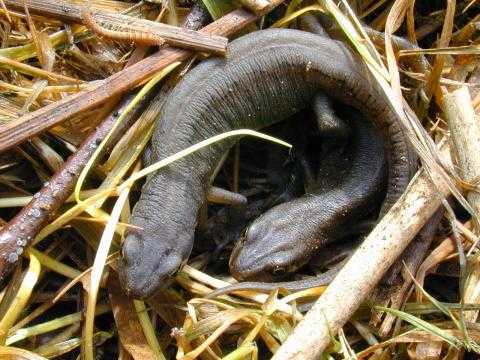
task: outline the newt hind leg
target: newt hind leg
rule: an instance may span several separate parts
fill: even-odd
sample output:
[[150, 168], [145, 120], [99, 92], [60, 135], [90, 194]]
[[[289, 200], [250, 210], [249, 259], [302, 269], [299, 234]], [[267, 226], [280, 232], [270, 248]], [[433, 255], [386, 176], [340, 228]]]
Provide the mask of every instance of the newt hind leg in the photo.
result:
[[295, 154], [303, 176], [305, 189], [307, 192], [311, 189], [317, 187], [319, 182], [325, 182], [327, 178], [332, 180], [335, 176], [331, 177], [335, 172], [334, 170], [331, 175], [325, 169], [339, 166], [344, 163], [344, 153], [351, 136], [351, 129], [349, 123], [342, 117], [338, 115], [331, 99], [325, 93], [321, 92], [316, 94], [311, 103], [311, 111], [315, 128], [315, 135], [313, 141], [307, 138], [307, 132], [304, 131], [299, 134], [299, 139], [298, 144], [294, 144]]

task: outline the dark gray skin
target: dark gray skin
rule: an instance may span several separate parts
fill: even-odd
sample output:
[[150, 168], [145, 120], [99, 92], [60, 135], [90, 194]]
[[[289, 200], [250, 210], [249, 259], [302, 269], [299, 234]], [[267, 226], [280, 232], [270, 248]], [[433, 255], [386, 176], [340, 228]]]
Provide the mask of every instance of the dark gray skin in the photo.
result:
[[[323, 222], [314, 221], [314, 226], [304, 226], [300, 232], [294, 225], [299, 220], [295, 216], [301, 217], [308, 210], [306, 201], [293, 201], [286, 205], [282, 206], [256, 220], [253, 225], [256, 229], [247, 231], [246, 236], [237, 243], [230, 260], [230, 271], [238, 280], [256, 280], [254, 281], [244, 281], [211, 292], [207, 297], [212, 298], [235, 291], [252, 290], [268, 292], [280, 288], [292, 291], [298, 291], [328, 284], [335, 276], [341, 266], [312, 278], [302, 280], [277, 282], [283, 274], [293, 272], [304, 264], [300, 259], [288, 256], [288, 247], [304, 249], [305, 239], [309, 239], [308, 244], [320, 244], [319, 248], [344, 237], [343, 229], [354, 229], [361, 217], [355, 216], [358, 209], [352, 204], [347, 216], [328, 215], [328, 211], [321, 210], [317, 213], [309, 211], [307, 219], [327, 219]], [[346, 123], [335, 114], [331, 100], [320, 92], [311, 103], [316, 117], [318, 128], [323, 137], [323, 148], [332, 148], [337, 151], [339, 144], [345, 142], [351, 133]], [[332, 30], [331, 18], [307, 14], [300, 17], [299, 25], [302, 30], [326, 37], [330, 37], [325, 28], [337, 35], [338, 31]], [[358, 179], [351, 179], [346, 185], [332, 183], [332, 173], [341, 177], [346, 174], [338, 174], [341, 163], [322, 163], [320, 170], [324, 185], [322, 190], [316, 189], [309, 195], [313, 196], [330, 191], [335, 187], [348, 188], [355, 185]], [[361, 187], [349, 192], [351, 197], [355, 197], [363, 210], [374, 203], [371, 191], [375, 191], [375, 181], [366, 182]], [[402, 38], [394, 37], [394, 48], [416, 48], [410, 42]], [[423, 56], [414, 63], [414, 67], [424, 73], [426, 61]], [[382, 34], [368, 27], [364, 28], [370, 36], [377, 38]], [[316, 183], [309, 174], [309, 169], [305, 169], [304, 178], [312, 183]], [[271, 222], [277, 216], [284, 219], [285, 226], [279, 226], [278, 222]], [[390, 277], [398, 277], [398, 267], [390, 270]], [[388, 207], [383, 207], [380, 217], [387, 211]], [[332, 226], [328, 219], [333, 219], [337, 222]], [[316, 199], [310, 198], [311, 203], [315, 203]], [[332, 38], [338, 39], [339, 35]], [[338, 210], [343, 210], [339, 205]], [[326, 194], [320, 196], [325, 198]], [[257, 280], [267, 280], [263, 282]]]
[[[244, 237], [236, 244], [230, 259], [230, 272], [237, 280], [250, 280], [271, 281], [287, 273], [291, 273], [307, 263], [312, 255], [320, 248], [345, 236], [345, 230], [353, 226], [353, 224], [373, 211], [382, 198], [386, 175], [386, 161], [382, 139], [372, 125], [357, 117], [351, 121], [351, 141], [346, 145], [347, 153], [340, 156], [336, 154], [329, 160], [327, 156], [322, 167], [317, 187], [300, 198], [279, 205], [266, 212], [250, 225]], [[320, 278], [316, 281], [324, 283]]]
[[[352, 53], [345, 44], [301, 31], [281, 29], [255, 32], [231, 42], [226, 59], [211, 59], [203, 62], [187, 74], [171, 94], [159, 118], [152, 141], [151, 161], [157, 161], [209, 137], [234, 129], [246, 128], [259, 129], [280, 121], [307, 107], [317, 93], [324, 91], [333, 98], [357, 108], [380, 133], [384, 144], [388, 167], [388, 186], [383, 208], [389, 208], [406, 188], [416, 165], [416, 157], [407, 143], [403, 132], [395, 115], [384, 98], [381, 90], [370, 77], [368, 70]], [[198, 210], [205, 200], [212, 174], [222, 156], [239, 138], [223, 141], [189, 156], [157, 172], [148, 178], [132, 214], [131, 223], [141, 229], [128, 229], [123, 247], [123, 256], [119, 269], [122, 283], [129, 294], [141, 298], [149, 297], [170, 278], [188, 258], [191, 251]], [[294, 257], [302, 260], [310, 254], [298, 253], [293, 248], [287, 263]], [[319, 199], [317, 206], [334, 206]], [[348, 204], [343, 210], [349, 211]]]
[[[351, 229], [356, 222], [375, 208], [382, 196], [386, 178], [386, 163], [382, 139], [369, 123], [354, 118], [351, 122], [351, 141], [345, 145], [348, 149], [348, 153], [343, 161], [337, 161], [338, 155], [334, 154], [332, 160], [322, 164], [320, 175], [325, 181], [320, 180], [319, 187], [302, 197], [277, 206], [261, 216], [252, 223], [245, 235], [235, 246], [230, 259], [230, 270], [233, 276], [240, 280], [256, 280], [252, 282], [242, 282], [221, 288], [208, 294], [209, 299], [238, 290], [253, 290], [267, 292], [277, 289], [296, 291], [329, 284], [340, 269], [342, 264], [316, 277], [303, 280], [279, 282], [259, 282], [258, 280], [270, 281], [274, 280], [280, 275], [293, 272], [310, 260], [310, 255], [300, 258], [289, 254], [313, 254], [311, 247], [316, 249], [343, 238], [347, 229]], [[337, 130], [333, 135], [342, 137], [346, 127], [335, 121]], [[333, 170], [335, 174], [328, 174]]]

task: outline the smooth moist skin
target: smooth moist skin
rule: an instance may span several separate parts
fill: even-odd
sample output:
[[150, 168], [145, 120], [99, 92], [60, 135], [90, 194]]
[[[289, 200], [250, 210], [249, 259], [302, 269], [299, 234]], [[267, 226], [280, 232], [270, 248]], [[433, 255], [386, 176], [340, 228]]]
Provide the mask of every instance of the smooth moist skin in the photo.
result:
[[[370, 77], [368, 70], [343, 43], [316, 35], [296, 30], [277, 29], [254, 32], [229, 44], [227, 58], [204, 61], [187, 74], [172, 92], [158, 120], [151, 144], [151, 161], [157, 161], [210, 137], [230, 130], [243, 128], [260, 129], [283, 120], [309, 105], [316, 94], [324, 92], [336, 100], [354, 107], [366, 118], [381, 136], [388, 168], [387, 194], [382, 208], [389, 208], [404, 190], [416, 167], [416, 159], [394, 114], [380, 89]], [[133, 296], [142, 298], [150, 296], [168, 280], [188, 258], [192, 248], [198, 211], [205, 200], [213, 172], [223, 155], [239, 138], [226, 140], [190, 155], [159, 171], [148, 178], [132, 214], [131, 222], [136, 228], [128, 231], [124, 242], [120, 273], [124, 287]], [[314, 206], [323, 207], [323, 201], [320, 197]], [[308, 254], [291, 254], [305, 259]]]
[[339, 154], [333, 153], [333, 159], [328, 160], [328, 155], [321, 165], [319, 177], [316, 187], [307, 192], [304, 196], [276, 206], [263, 214], [249, 226], [244, 237], [236, 244], [230, 259], [230, 271], [237, 280], [272, 281], [288, 273], [292, 273], [309, 261], [311, 256], [321, 247], [344, 237], [346, 232], [358, 221], [363, 219], [375, 209], [384, 193], [386, 161], [382, 139], [370, 123], [363, 121], [356, 116], [350, 123], [351, 131], [350, 141], [345, 145], [347, 149]]

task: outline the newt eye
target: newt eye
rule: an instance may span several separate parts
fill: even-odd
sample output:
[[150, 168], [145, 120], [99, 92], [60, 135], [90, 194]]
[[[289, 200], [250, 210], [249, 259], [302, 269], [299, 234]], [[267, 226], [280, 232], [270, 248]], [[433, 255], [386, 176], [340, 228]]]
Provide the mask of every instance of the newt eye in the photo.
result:
[[281, 276], [285, 275], [286, 271], [284, 267], [279, 266], [275, 266], [273, 270], [273, 275], [276, 276]]

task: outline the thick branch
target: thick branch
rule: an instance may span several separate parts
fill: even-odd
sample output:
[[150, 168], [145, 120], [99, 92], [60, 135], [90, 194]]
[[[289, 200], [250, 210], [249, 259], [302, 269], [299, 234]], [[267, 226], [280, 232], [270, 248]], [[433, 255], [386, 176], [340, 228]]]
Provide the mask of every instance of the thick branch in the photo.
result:
[[[295, 329], [293, 333], [274, 355], [272, 359], [277, 360], [298, 359], [309, 360], [318, 359], [330, 342], [331, 335], [336, 333], [350, 318], [360, 305], [369, 295], [388, 269], [400, 255], [417, 233], [440, 205], [442, 197], [449, 194], [449, 189], [440, 176], [435, 182], [440, 186], [435, 187], [429, 177], [422, 170], [412, 181], [406, 192], [379, 223], [358, 249], [308, 313]], [[441, 154], [446, 162], [449, 157], [448, 149], [444, 149]]]
[[78, 149], [76, 153], [67, 160], [60, 170], [56, 172], [49, 182], [45, 184], [41, 190], [37, 192], [31, 202], [27, 205], [6, 225], [0, 231], [0, 280], [1, 282], [14, 266], [23, 251], [24, 247], [28, 246], [39, 231], [49, 220], [52, 215], [58, 210], [71, 193], [81, 171], [90, 158], [100, 142], [104, 139], [114, 125], [117, 115], [117, 111], [122, 112], [129, 102], [127, 98], [116, 110], [111, 113], [82, 144]]
[[[228, 40], [224, 37], [217, 34], [196, 31], [147, 20], [107, 11], [96, 9], [92, 11], [92, 17], [98, 24], [118, 29], [122, 31], [151, 33], [164, 39], [170, 45], [207, 52], [224, 55], [226, 51], [226, 47]], [[56, 2], [49, 0], [27, 0], [26, 3], [31, 13], [44, 16], [49, 16], [61, 19], [65, 21], [72, 22], [83, 23], [82, 13], [82, 6], [76, 5], [62, 1]], [[23, 1], [13, 0], [3, 0], [8, 7], [18, 10], [23, 10]]]
[[[442, 87], [443, 98], [442, 105], [451, 134], [455, 156], [462, 179], [471, 184], [477, 184], [480, 177], [480, 128], [478, 119], [473, 108], [469, 91], [466, 85], [449, 92]], [[463, 294], [465, 303], [478, 303], [480, 300], [480, 266], [478, 260], [472, 259], [471, 272], [467, 280]], [[467, 193], [467, 199], [470, 204], [476, 213], [480, 215], [480, 195], [476, 189]], [[475, 322], [478, 316], [479, 311], [472, 311], [465, 314], [465, 317], [468, 321]], [[475, 229], [477, 234], [480, 229]]]

